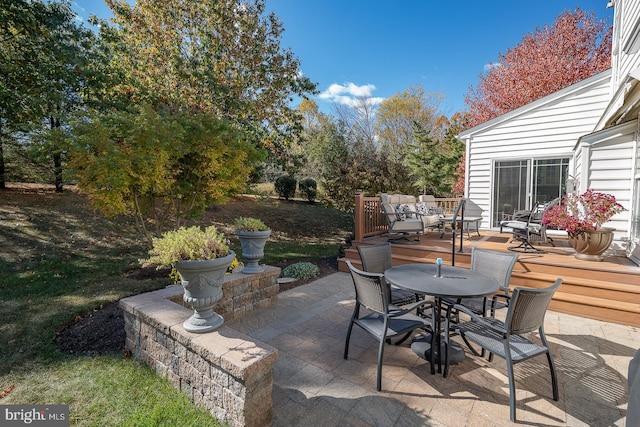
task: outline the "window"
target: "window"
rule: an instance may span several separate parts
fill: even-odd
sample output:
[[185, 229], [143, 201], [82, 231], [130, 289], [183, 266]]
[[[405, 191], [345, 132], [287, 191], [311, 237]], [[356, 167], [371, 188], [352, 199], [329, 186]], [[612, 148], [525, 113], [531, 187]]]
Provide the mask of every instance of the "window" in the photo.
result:
[[558, 158], [556, 159], [530, 159], [503, 161], [496, 161], [494, 165], [493, 212], [492, 222], [494, 227], [498, 226], [501, 220], [519, 210], [529, 209], [535, 204], [548, 202], [566, 193], [566, 183], [568, 176], [569, 158]]

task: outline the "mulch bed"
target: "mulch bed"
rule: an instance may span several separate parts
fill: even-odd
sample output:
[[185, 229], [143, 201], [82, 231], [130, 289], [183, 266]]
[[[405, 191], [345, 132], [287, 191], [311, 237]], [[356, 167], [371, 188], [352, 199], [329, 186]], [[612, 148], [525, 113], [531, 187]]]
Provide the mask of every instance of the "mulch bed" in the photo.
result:
[[[117, 302], [114, 302], [77, 317], [70, 323], [62, 327], [56, 334], [55, 339], [58, 349], [64, 353], [81, 356], [94, 356], [104, 354], [124, 354], [125, 341], [124, 320], [123, 313]], [[281, 284], [280, 292], [294, 288], [338, 271], [338, 265], [337, 258], [300, 259], [295, 262], [311, 262], [318, 266], [320, 271], [319, 276], [312, 279]], [[127, 278], [142, 279], [158, 275], [167, 276], [167, 271], [157, 271], [153, 269], [137, 269], [127, 273]], [[292, 262], [288, 262], [276, 266], [283, 268]]]

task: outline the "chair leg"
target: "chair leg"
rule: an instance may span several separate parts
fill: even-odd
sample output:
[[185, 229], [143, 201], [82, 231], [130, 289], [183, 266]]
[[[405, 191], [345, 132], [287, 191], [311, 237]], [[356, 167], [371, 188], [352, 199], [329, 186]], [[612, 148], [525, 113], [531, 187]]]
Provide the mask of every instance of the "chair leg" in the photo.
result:
[[[449, 369], [450, 361], [450, 330], [449, 332], [450, 327], [451, 305], [447, 305], [446, 316], [445, 314], [444, 341], [444, 356], [445, 364], [443, 372], [443, 377], [447, 378]], [[439, 354], [439, 357], [442, 358], [442, 354]], [[434, 345], [439, 346], [439, 342]]]
[[[411, 332], [406, 333], [402, 338], [397, 341], [396, 341], [394, 345], [399, 345], [401, 344], [412, 335], [413, 331], [409, 331]], [[390, 339], [386, 341], [389, 343], [391, 342]]]
[[547, 348], [546, 354], [549, 366], [551, 378], [553, 398], [556, 402], [558, 399], [558, 391], [557, 378], [555, 366], [548, 342], [547, 342], [543, 327], [539, 328], [539, 333], [543, 346]]
[[551, 375], [552, 389], [553, 395], [553, 400], [557, 401], [559, 400], [558, 391], [557, 379], [555, 367], [550, 351], [548, 350], [546, 354], [547, 356], [548, 361]]
[[[377, 367], [377, 391], [381, 391], [381, 383], [382, 367], [382, 363], [384, 350], [385, 340], [380, 338], [378, 354]], [[386, 327], [385, 330], [386, 332]]]
[[510, 345], [508, 341], [504, 343], [505, 348], [506, 364], [508, 376], [509, 385], [510, 405], [510, 418], [512, 422], [516, 422], [516, 394], [514, 373], [514, 369], [511, 357], [510, 350]]
[[354, 322], [351, 320], [348, 328], [345, 345], [344, 354], [343, 356], [345, 360], [346, 359], [348, 358], [348, 353], [349, 347], [350, 337], [353, 327]]
[[[460, 335], [468, 348], [469, 348], [472, 353], [476, 356], [482, 357], [481, 353], [476, 350], [469, 341], [466, 337], [464, 333], [461, 333]], [[481, 350], [484, 351], [484, 349]]]
[[435, 373], [435, 351], [434, 351], [436, 343], [436, 337], [435, 326], [432, 330], [430, 348], [431, 348], [430, 355], [430, 364], [431, 374], [434, 375]]
[[348, 329], [346, 339], [344, 354], [344, 359], [348, 359], [348, 353], [350, 338], [352, 331], [355, 319], [357, 319], [359, 315], [359, 305], [356, 301], [356, 304], [354, 308]]
[[517, 246], [512, 246], [508, 247], [508, 250], [517, 252], [530, 253], [545, 253], [544, 249], [540, 249], [535, 247], [529, 242], [528, 238], [526, 238], [522, 240], [522, 242]]

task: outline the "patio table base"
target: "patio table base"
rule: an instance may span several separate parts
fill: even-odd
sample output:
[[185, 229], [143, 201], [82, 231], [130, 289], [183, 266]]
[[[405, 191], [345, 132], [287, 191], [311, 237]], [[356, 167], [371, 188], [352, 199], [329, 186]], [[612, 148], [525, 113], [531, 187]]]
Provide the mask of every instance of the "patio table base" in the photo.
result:
[[[411, 350], [420, 357], [428, 361], [430, 360], [431, 344], [431, 334], [424, 334], [416, 337], [412, 340], [411, 346]], [[450, 345], [449, 364], [457, 364], [463, 361], [465, 357], [464, 349], [455, 341], [450, 341]], [[434, 362], [438, 362], [440, 354], [444, 354], [444, 344], [441, 340], [439, 352], [437, 348], [434, 357]]]

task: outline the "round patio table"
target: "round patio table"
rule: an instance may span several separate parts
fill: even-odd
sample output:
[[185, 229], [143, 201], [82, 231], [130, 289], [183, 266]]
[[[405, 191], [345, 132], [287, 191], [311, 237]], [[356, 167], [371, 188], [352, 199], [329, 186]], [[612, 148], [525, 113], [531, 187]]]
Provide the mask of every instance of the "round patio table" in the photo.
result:
[[[499, 288], [498, 280], [468, 269], [441, 265], [441, 276], [437, 278], [437, 264], [406, 264], [392, 267], [385, 271], [385, 280], [390, 284], [420, 294], [435, 296], [437, 314], [441, 313], [442, 307], [442, 298], [448, 297], [453, 299], [462, 298], [481, 297], [494, 294]], [[464, 352], [461, 347], [452, 345], [449, 360], [445, 365], [444, 377], [447, 376], [448, 364], [452, 361], [461, 361], [464, 357]], [[440, 325], [440, 316], [436, 315], [436, 342], [440, 342], [440, 349], [442, 349], [442, 333]], [[430, 339], [419, 340], [421, 351], [425, 350], [425, 358], [430, 350]], [[442, 372], [442, 361], [439, 355], [443, 352], [436, 349], [434, 356], [438, 362], [438, 372]]]

